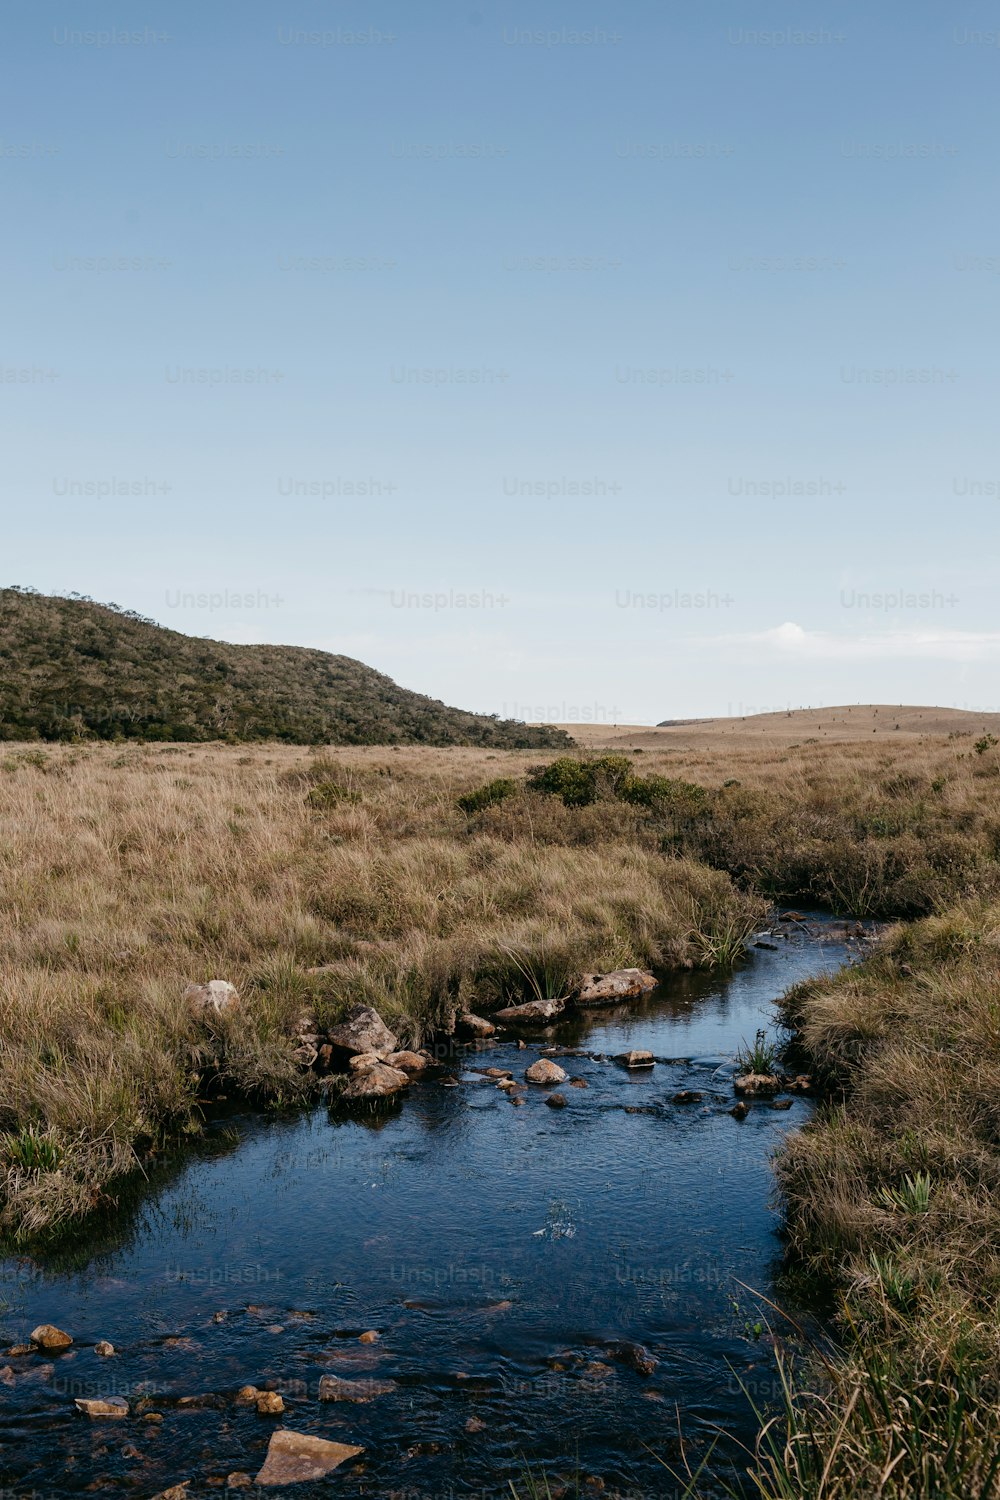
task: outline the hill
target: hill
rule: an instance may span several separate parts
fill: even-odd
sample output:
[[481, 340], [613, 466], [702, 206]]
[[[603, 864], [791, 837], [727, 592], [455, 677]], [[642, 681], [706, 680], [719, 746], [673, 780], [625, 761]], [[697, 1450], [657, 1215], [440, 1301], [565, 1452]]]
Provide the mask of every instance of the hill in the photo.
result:
[[560, 730], [465, 712], [396, 685], [390, 678], [351, 658], [294, 646], [236, 645], [181, 634], [134, 613], [76, 596], [66, 598], [11, 587], [0, 591], [0, 740], [140, 739], [165, 741], [274, 740], [291, 743], [470, 745], [493, 748], [558, 748], [569, 743]]
[[811, 742], [832, 743], [870, 741], [873, 735], [891, 737], [894, 741], [927, 735], [1000, 734], [1000, 714], [944, 707], [879, 704], [788, 710], [734, 717], [666, 721], [657, 725], [604, 725], [564, 724], [560, 726], [582, 746], [589, 748], [692, 749], [778, 747]]

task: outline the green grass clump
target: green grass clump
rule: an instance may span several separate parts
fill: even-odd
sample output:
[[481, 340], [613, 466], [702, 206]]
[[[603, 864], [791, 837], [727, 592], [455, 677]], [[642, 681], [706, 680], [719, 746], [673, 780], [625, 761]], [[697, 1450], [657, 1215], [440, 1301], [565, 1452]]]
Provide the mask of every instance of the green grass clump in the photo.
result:
[[496, 778], [470, 793], [460, 796], [457, 800], [459, 808], [469, 816], [488, 807], [495, 806], [518, 792], [518, 784], [511, 778]]

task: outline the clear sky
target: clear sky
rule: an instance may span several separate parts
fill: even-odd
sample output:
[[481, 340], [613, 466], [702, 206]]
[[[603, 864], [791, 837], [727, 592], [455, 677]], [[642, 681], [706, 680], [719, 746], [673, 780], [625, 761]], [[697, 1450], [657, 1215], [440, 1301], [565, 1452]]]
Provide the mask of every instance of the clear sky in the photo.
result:
[[115, 601], [190, 634], [311, 645], [359, 657], [409, 686], [462, 706], [530, 718], [634, 721], [862, 700], [999, 708], [997, 611], [1000, 13], [978, 0], [758, 0], [523, 0], [6, 0], [0, 22], [6, 80], [0, 116], [4, 311], [0, 359], [6, 567], [0, 581]]

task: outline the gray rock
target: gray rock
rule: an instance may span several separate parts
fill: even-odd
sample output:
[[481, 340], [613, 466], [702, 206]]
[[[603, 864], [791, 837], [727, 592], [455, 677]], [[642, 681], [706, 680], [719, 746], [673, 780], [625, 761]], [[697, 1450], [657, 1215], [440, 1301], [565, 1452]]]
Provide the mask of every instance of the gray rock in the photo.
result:
[[579, 992], [575, 998], [577, 1004], [585, 1006], [613, 1004], [625, 999], [637, 997], [656, 987], [657, 980], [651, 973], [635, 968], [626, 968], [603, 974], [584, 974]]
[[396, 1386], [393, 1381], [369, 1379], [344, 1379], [335, 1375], [328, 1374], [321, 1377], [319, 1388], [319, 1400], [325, 1402], [333, 1402], [366, 1403], [395, 1390]]
[[341, 1099], [352, 1100], [373, 1100], [390, 1096], [409, 1084], [408, 1074], [379, 1061], [369, 1069], [357, 1071], [341, 1094]]
[[226, 981], [216, 979], [203, 984], [190, 984], [185, 992], [185, 998], [191, 1011], [197, 1018], [208, 1019], [232, 1013], [240, 1007], [240, 996], [235, 987]]
[[388, 1028], [374, 1009], [367, 1006], [357, 1005], [350, 1011], [346, 1020], [331, 1029], [326, 1040], [334, 1049], [351, 1057], [366, 1053], [387, 1054], [398, 1050], [398, 1039]]
[[536, 1000], [517, 1006], [507, 1008], [496, 1013], [497, 1019], [503, 1022], [511, 1022], [532, 1025], [544, 1025], [549, 1024], [561, 1015], [565, 1008], [565, 1000], [560, 998]]

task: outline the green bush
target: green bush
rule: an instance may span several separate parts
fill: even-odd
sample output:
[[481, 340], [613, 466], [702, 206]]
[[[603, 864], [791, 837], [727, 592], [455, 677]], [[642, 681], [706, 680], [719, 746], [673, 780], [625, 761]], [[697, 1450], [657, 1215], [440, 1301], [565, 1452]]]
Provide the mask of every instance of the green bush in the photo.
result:
[[463, 812], [470, 815], [497, 804], [515, 794], [518, 789], [517, 783], [509, 778], [497, 778], [475, 790], [458, 798], [458, 805]]

